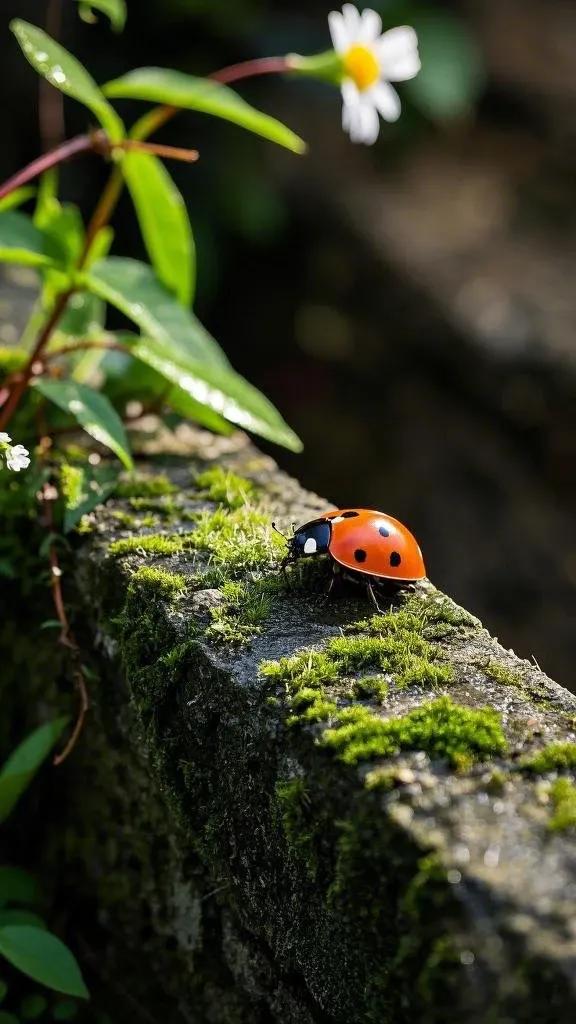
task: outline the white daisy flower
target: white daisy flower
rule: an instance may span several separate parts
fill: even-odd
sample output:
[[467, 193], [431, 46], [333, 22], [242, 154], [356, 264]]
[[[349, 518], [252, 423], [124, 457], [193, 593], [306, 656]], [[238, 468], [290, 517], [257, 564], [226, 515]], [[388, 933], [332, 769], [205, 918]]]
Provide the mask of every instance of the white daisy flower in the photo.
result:
[[6, 462], [8, 469], [17, 472], [28, 467], [30, 463], [29, 451], [21, 443], [11, 447], [5, 452]]
[[406, 81], [416, 76], [421, 68], [416, 31], [410, 26], [400, 26], [383, 33], [380, 15], [369, 8], [360, 13], [354, 5], [345, 3], [341, 13], [335, 10], [329, 14], [329, 26], [334, 48], [342, 59], [343, 69], [342, 93], [343, 101], [343, 127], [353, 141], [369, 145], [375, 142], [379, 133], [379, 115], [386, 121], [395, 122], [400, 114], [400, 98], [390, 82]]

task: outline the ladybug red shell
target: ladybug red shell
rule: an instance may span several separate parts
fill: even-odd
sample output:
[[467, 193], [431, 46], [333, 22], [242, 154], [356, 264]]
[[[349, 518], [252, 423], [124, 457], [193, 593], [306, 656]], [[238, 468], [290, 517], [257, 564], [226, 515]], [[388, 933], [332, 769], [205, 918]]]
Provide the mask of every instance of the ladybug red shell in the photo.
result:
[[362, 509], [339, 509], [330, 511], [297, 529], [290, 543], [290, 557], [297, 558], [319, 554], [327, 554], [344, 569], [378, 580], [407, 583], [425, 579], [426, 572], [421, 551], [415, 538], [403, 524], [394, 518], [378, 511]]

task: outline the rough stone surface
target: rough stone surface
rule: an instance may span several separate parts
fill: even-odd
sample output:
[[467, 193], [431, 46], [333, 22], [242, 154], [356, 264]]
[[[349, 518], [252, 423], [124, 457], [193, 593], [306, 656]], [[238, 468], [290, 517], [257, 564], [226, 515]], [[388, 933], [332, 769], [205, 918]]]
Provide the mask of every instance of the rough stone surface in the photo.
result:
[[[310, 1024], [369, 1022], [559, 1022], [573, 1020], [576, 946], [576, 858], [571, 830], [554, 828], [554, 780], [574, 770], [529, 771], [526, 760], [553, 742], [575, 743], [576, 699], [531, 664], [502, 649], [479, 624], [427, 583], [416, 594], [390, 597], [392, 615], [415, 601], [433, 623], [433, 661], [447, 670], [444, 682], [413, 675], [402, 688], [392, 664], [386, 697], [355, 696], [354, 682], [367, 673], [351, 669], [325, 687], [332, 709], [323, 717], [298, 715], [294, 693], [261, 674], [260, 663], [319, 648], [373, 613], [360, 588], [342, 589], [330, 602], [325, 599], [325, 568], [310, 563], [303, 582], [296, 574], [273, 594], [270, 612], [250, 641], [239, 646], [209, 629], [221, 607], [220, 583], [206, 577], [214, 562], [193, 547], [162, 556], [142, 550], [111, 554], [112, 542], [151, 535], [182, 536], [197, 528], [196, 513], [218, 507], [193, 481], [210, 464], [230, 468], [260, 489], [248, 498], [282, 527], [311, 518], [326, 507], [240, 437], [222, 440], [188, 432], [168, 455], [148, 455], [142, 471], [165, 473], [177, 487], [169, 502], [150, 500], [145, 527], [142, 510], [128, 499], [113, 499], [94, 514], [74, 556], [78, 626], [99, 678], [92, 685], [93, 710], [81, 747], [66, 770], [67, 791], [46, 862], [56, 888], [71, 896], [71, 920], [84, 960], [135, 1021]], [[444, 694], [468, 710], [497, 709], [507, 750], [450, 760], [414, 747], [345, 764], [324, 740], [345, 707], [365, 707], [375, 719], [396, 720]], [[156, 592], [137, 575], [143, 565], [178, 575], [173, 594]]]

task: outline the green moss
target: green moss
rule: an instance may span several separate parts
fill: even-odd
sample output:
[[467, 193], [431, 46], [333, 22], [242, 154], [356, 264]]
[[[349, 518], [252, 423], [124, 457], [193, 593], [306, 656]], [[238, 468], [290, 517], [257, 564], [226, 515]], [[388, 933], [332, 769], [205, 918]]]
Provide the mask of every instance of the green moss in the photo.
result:
[[520, 764], [522, 768], [541, 774], [556, 771], [576, 769], [576, 743], [568, 742], [556, 742], [549, 745], [531, 757], [523, 760]]
[[132, 476], [119, 482], [115, 492], [118, 497], [125, 498], [144, 498], [157, 497], [177, 493], [178, 488], [163, 474], [148, 476], [141, 474], [133, 474]]
[[132, 578], [132, 585], [143, 587], [150, 593], [157, 597], [165, 598], [178, 596], [186, 590], [187, 582], [185, 576], [179, 573], [173, 573], [159, 568], [147, 566], [141, 566], [134, 574]]
[[254, 508], [242, 508], [231, 510], [220, 508], [213, 512], [200, 513], [195, 520], [196, 528], [189, 536], [190, 547], [208, 553], [210, 561], [207, 580], [216, 584], [247, 572], [277, 570], [279, 562], [285, 553], [285, 542], [272, 529], [268, 515]]
[[318, 860], [315, 848], [315, 824], [311, 810], [310, 799], [304, 779], [296, 778], [286, 781], [282, 781], [276, 784], [276, 794], [283, 831], [289, 847], [293, 854], [304, 861], [307, 872], [311, 878], [315, 877], [318, 865]]
[[486, 673], [492, 678], [503, 685], [522, 688], [523, 684], [522, 677], [519, 672], [512, 670], [505, 665], [491, 658], [485, 667]]
[[23, 368], [28, 361], [29, 355], [25, 349], [18, 347], [0, 345], [0, 376], [11, 374]]
[[385, 703], [387, 697], [390, 689], [388, 681], [382, 676], [366, 676], [355, 680], [352, 686], [351, 694], [355, 698], [374, 698], [381, 704]]
[[79, 505], [82, 498], [85, 476], [83, 468], [77, 466], [73, 466], [65, 463], [60, 467], [60, 481], [63, 498], [64, 497], [67, 508], [74, 508]]
[[108, 549], [110, 555], [116, 557], [131, 554], [170, 556], [184, 551], [190, 535], [176, 535], [150, 534], [146, 535], [120, 539], [111, 543]]
[[275, 597], [281, 589], [281, 584], [277, 577], [269, 576], [243, 583], [233, 580], [224, 581], [220, 588], [224, 598], [224, 602], [211, 610], [212, 622], [207, 631], [206, 636], [233, 644], [245, 644], [261, 631], [262, 625], [270, 614]]
[[215, 466], [198, 475], [195, 480], [195, 485], [199, 489], [200, 495], [229, 509], [237, 509], [246, 505], [254, 497], [255, 487], [250, 481], [239, 476], [231, 471]]
[[[444, 662], [442, 651], [422, 636], [423, 617], [409, 610], [401, 609], [358, 622], [349, 628], [348, 635], [331, 638], [321, 650], [306, 649], [290, 657], [274, 662], [265, 662], [260, 667], [261, 674], [277, 685], [283, 686], [295, 715], [290, 716], [289, 723], [312, 721], [313, 709], [318, 708], [323, 721], [332, 713], [335, 703], [325, 689], [348, 683], [340, 688], [341, 696], [371, 696], [382, 702], [386, 697], [391, 684], [400, 689], [416, 684], [431, 687], [448, 685], [454, 678], [452, 666]], [[301, 690], [316, 690], [315, 700], [309, 699], [305, 714], [299, 711], [298, 696]]]
[[146, 511], [160, 514], [164, 516], [175, 516], [179, 511], [179, 507], [171, 495], [156, 497], [134, 497], [129, 499], [129, 506], [136, 512]]
[[321, 743], [332, 749], [343, 762], [353, 765], [363, 760], [389, 757], [403, 750], [425, 750], [430, 756], [446, 758], [453, 764], [459, 765], [461, 758], [503, 753], [506, 745], [499, 714], [491, 708], [474, 710], [455, 704], [447, 697], [441, 697], [397, 718], [386, 719], [377, 717], [371, 710], [363, 707], [354, 707], [337, 712], [337, 726], [328, 730], [322, 735]]
[[548, 824], [549, 829], [553, 831], [562, 831], [576, 827], [576, 786], [573, 781], [567, 778], [560, 778], [553, 783], [551, 790], [551, 797], [554, 807], [554, 812]]

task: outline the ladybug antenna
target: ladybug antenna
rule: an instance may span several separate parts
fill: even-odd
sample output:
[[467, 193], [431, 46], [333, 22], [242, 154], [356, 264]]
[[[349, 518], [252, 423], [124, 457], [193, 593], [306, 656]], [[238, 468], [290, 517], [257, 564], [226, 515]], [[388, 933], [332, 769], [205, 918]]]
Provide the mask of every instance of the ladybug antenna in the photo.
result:
[[279, 530], [274, 522], [271, 523], [271, 524], [274, 531], [280, 535], [284, 541], [288, 544], [289, 542], [287, 537]]

